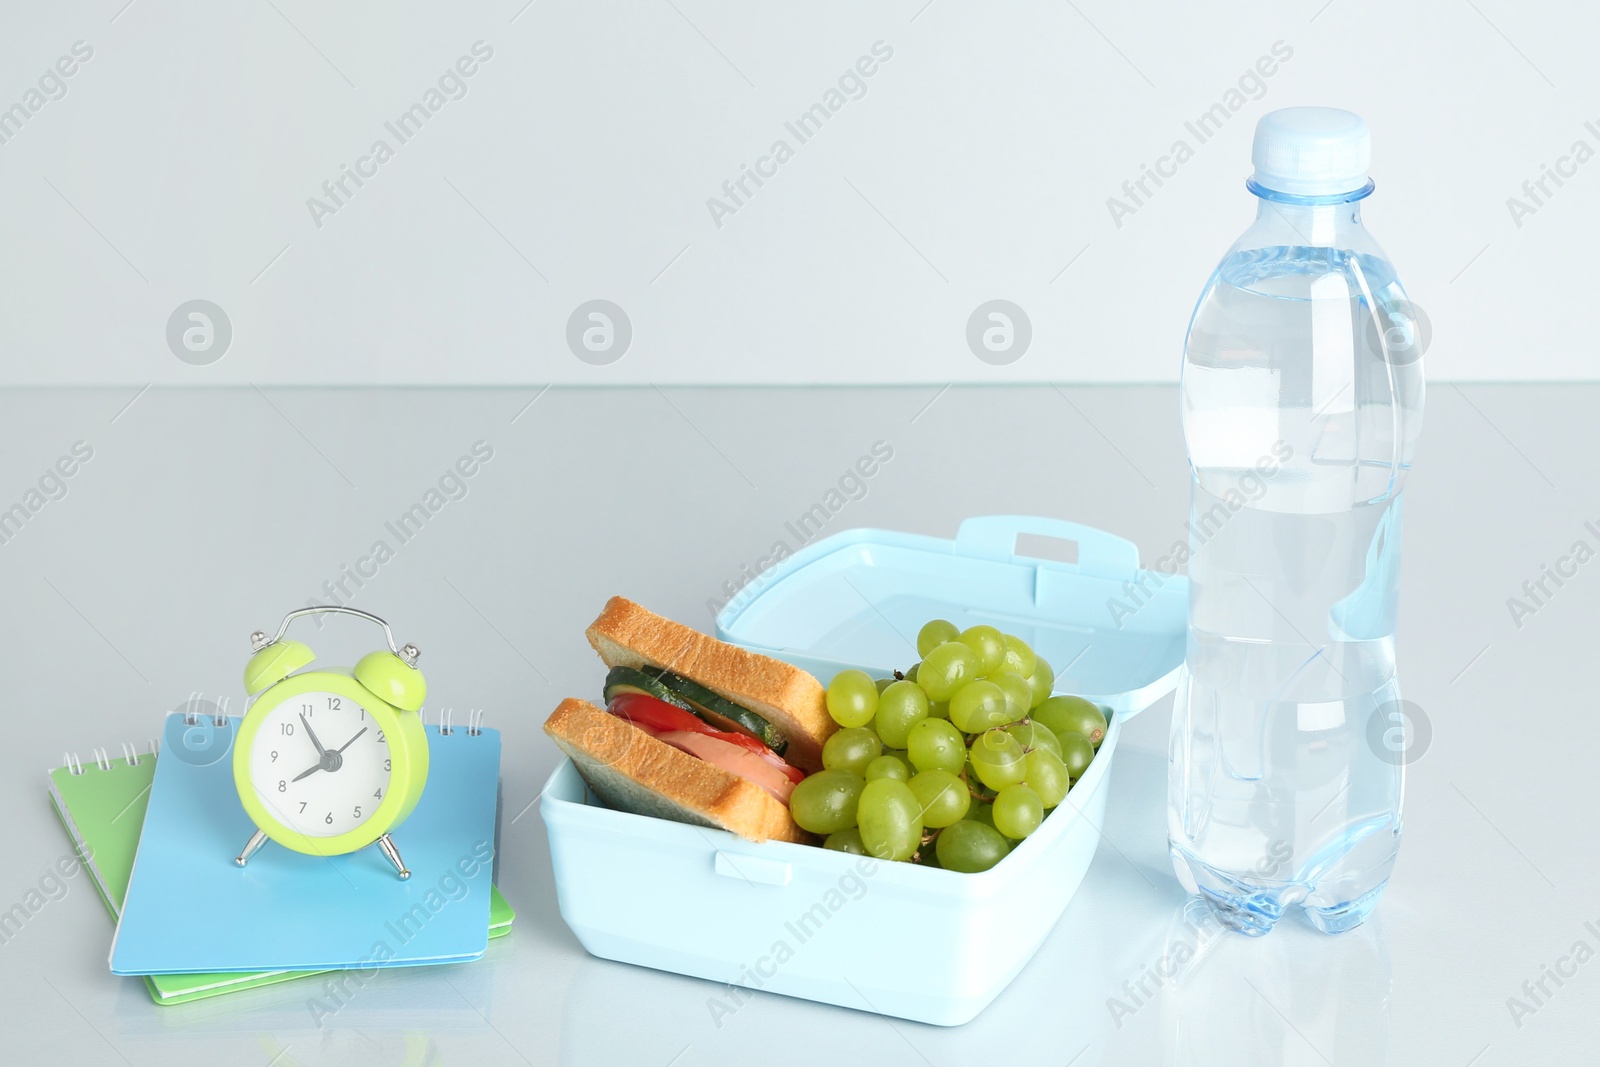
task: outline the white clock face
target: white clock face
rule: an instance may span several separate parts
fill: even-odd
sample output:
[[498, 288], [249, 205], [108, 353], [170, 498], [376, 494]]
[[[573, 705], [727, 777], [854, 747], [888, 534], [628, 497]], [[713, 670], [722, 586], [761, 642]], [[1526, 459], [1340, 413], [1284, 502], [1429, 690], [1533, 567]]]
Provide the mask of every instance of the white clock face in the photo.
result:
[[374, 814], [390, 786], [391, 754], [383, 731], [364, 707], [349, 698], [326, 692], [310, 692], [290, 697], [268, 711], [253, 741], [250, 757], [250, 777], [260, 800], [285, 826], [309, 837], [331, 837], [354, 830]]

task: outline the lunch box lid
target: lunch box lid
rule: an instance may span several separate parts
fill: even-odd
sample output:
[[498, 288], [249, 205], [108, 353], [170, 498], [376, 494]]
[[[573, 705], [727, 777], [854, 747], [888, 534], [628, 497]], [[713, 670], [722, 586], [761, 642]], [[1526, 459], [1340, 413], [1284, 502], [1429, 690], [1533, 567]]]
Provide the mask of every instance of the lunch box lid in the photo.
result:
[[[1049, 662], [1056, 673], [1055, 692], [1083, 695], [1128, 718], [1172, 690], [1185, 655], [1188, 588], [1186, 577], [1140, 567], [1138, 548], [1131, 541], [1087, 525], [1041, 517], [1001, 515], [968, 518], [952, 540], [891, 530], [853, 529], [810, 543], [761, 571], [717, 613], [717, 637], [804, 668], [825, 683], [841, 670], [854, 667], [880, 678], [917, 663], [916, 636], [925, 622], [943, 617], [962, 629], [983, 622], [1020, 637]], [[1019, 551], [1020, 536], [1077, 546], [1073, 562], [1042, 558]]]

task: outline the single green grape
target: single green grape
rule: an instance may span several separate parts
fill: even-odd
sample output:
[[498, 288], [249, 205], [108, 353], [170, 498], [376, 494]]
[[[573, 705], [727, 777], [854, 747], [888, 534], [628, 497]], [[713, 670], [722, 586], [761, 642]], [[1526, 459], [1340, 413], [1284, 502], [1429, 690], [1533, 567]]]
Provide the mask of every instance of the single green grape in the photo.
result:
[[988, 679], [1001, 689], [1005, 697], [1005, 722], [1015, 722], [1027, 716], [1030, 709], [1032, 692], [1025, 677], [1009, 670], [999, 672]]
[[975, 625], [960, 633], [958, 640], [973, 651], [978, 661], [977, 672], [978, 676], [986, 676], [1000, 669], [1005, 655], [1005, 647], [1002, 634], [996, 627], [985, 625]]
[[1005, 857], [1010, 847], [995, 827], [967, 818], [940, 831], [935, 850], [941, 866], [948, 870], [972, 873], [988, 870]]
[[1036, 655], [1029, 645], [1014, 635], [1007, 634], [1002, 636], [1006, 650], [1004, 656], [1003, 670], [1014, 672], [1025, 679], [1033, 673], [1036, 665]]
[[951, 772], [935, 769], [920, 772], [912, 777], [907, 784], [916, 796], [921, 808], [922, 821], [925, 827], [938, 828], [946, 827], [962, 819], [970, 805], [971, 798], [964, 782]]
[[931, 650], [939, 645], [956, 639], [960, 631], [953, 623], [943, 619], [934, 619], [925, 624], [918, 633], [916, 644], [919, 656], [925, 657]]
[[1050, 697], [1055, 679], [1053, 668], [1043, 657], [1036, 657], [1035, 670], [1026, 677], [1032, 695], [1030, 709], [1039, 707]]
[[883, 860], [905, 861], [917, 850], [923, 830], [921, 805], [906, 781], [886, 778], [866, 782], [859, 801], [859, 828], [862, 842], [868, 854]]
[[877, 689], [872, 679], [863, 671], [856, 669], [847, 669], [834, 677], [827, 687], [826, 704], [831, 717], [842, 727], [851, 728], [864, 726], [871, 721], [877, 709], [878, 701]]
[[976, 657], [969, 647], [957, 641], [948, 641], [931, 650], [922, 660], [915, 680], [931, 701], [947, 701], [967, 681], [977, 676]]
[[823, 844], [824, 848], [836, 850], [858, 855], [867, 855], [858, 827], [851, 827], [828, 835]]
[[992, 729], [985, 732], [973, 740], [970, 751], [972, 764], [980, 780], [992, 789], [1001, 790], [1023, 781], [1025, 772], [1025, 755], [1022, 745], [1012, 736], [999, 729]]
[[790, 797], [790, 809], [795, 822], [809, 832], [826, 836], [856, 825], [858, 803], [866, 784], [862, 776], [843, 770], [826, 769], [810, 775], [796, 785]]
[[1069, 733], [1059, 735], [1062, 762], [1074, 782], [1083, 775], [1093, 758], [1094, 750], [1091, 742], [1081, 734]]
[[1029, 785], [1018, 783], [1002, 789], [993, 801], [993, 814], [996, 830], [1014, 840], [1024, 839], [1037, 829], [1043, 818], [1044, 810], [1040, 795]]
[[1059, 741], [1051, 730], [1042, 724], [1030, 719], [1004, 726], [1005, 732], [1016, 738], [1026, 751], [1043, 748], [1049, 750], [1059, 758], [1061, 751]]
[[1032, 717], [1048, 726], [1059, 737], [1070, 732], [1086, 736], [1096, 748], [1104, 738], [1108, 724], [1105, 716], [1097, 705], [1081, 697], [1075, 696], [1053, 696], [1039, 706]]
[[966, 758], [966, 744], [961, 732], [949, 722], [943, 719], [929, 718], [915, 724], [910, 731], [907, 742], [908, 756], [918, 771], [941, 770], [954, 774], [960, 774]]
[[1070, 786], [1070, 780], [1066, 767], [1060, 758], [1047, 749], [1039, 748], [1027, 753], [1024, 760], [1025, 768], [1024, 782], [1038, 794], [1044, 810], [1054, 808], [1065, 798]]
[[891, 754], [885, 754], [871, 760], [865, 770], [864, 777], [868, 782], [885, 778], [895, 779], [903, 782], [909, 780], [912, 773], [906, 762]]
[[969, 682], [956, 691], [949, 701], [950, 721], [964, 733], [979, 733], [993, 726], [1003, 725], [1008, 719], [1008, 704], [1005, 693], [995, 682], [988, 680], [978, 680]]
[[930, 704], [926, 695], [916, 683], [911, 681], [896, 681], [881, 694], [875, 720], [875, 727], [884, 744], [893, 748], [905, 748], [910, 729], [929, 716]]
[[868, 764], [882, 753], [883, 745], [878, 735], [869, 726], [839, 729], [825, 742], [822, 751], [822, 760], [824, 768], [836, 770], [846, 770], [858, 775], [864, 775]]

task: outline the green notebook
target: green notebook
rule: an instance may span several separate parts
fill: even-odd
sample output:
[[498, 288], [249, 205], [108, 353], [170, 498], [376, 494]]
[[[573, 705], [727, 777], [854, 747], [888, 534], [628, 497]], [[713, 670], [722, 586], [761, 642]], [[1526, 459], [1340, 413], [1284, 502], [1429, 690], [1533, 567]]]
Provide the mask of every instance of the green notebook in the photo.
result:
[[[68, 766], [49, 771], [49, 792], [56, 811], [95, 882], [96, 888], [114, 920], [118, 918], [133, 866], [156, 762], [154, 753], [141, 755], [124, 745], [125, 757], [113, 759], [99, 749], [92, 764], [84, 765], [73, 759]], [[275, 971], [251, 973], [167, 974], [144, 977], [151, 996], [158, 1004], [173, 1005], [323, 973], [319, 971]], [[509, 933], [515, 913], [496, 887], [491, 888], [488, 934], [492, 938]]]

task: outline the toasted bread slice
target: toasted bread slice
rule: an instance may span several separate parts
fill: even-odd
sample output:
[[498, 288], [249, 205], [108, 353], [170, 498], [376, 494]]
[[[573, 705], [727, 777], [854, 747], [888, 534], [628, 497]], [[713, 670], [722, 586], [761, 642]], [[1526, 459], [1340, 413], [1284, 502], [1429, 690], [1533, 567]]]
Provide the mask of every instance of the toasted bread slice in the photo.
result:
[[627, 722], [585, 701], [569, 698], [561, 702], [544, 725], [544, 730], [571, 759], [587, 783], [610, 806], [637, 814], [723, 829], [755, 841], [774, 839], [809, 844], [815, 840], [794, 823], [786, 806], [758, 785], [670, 746]]
[[782, 731], [789, 744], [783, 759], [807, 772], [821, 769], [821, 746], [838, 727], [826, 710], [824, 686], [812, 675], [790, 664], [741, 649], [654, 613], [625, 598], [614, 595], [585, 635], [607, 666], [652, 667], [668, 669], [766, 718]]

